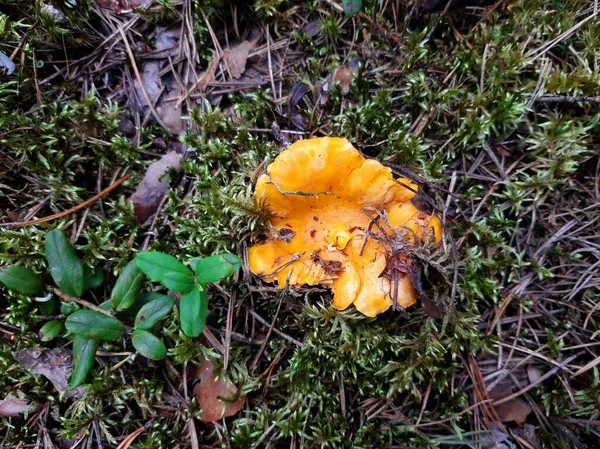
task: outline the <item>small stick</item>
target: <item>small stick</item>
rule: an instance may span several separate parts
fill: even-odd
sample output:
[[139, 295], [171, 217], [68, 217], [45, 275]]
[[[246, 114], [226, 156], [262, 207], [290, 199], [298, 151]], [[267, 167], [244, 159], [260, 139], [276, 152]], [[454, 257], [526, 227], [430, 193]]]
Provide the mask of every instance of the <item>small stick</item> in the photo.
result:
[[534, 102], [541, 103], [576, 103], [581, 102], [596, 103], [600, 103], [600, 96], [577, 96], [555, 95], [545, 95], [534, 98]]
[[155, 119], [164, 129], [169, 130], [169, 127], [165, 124], [156, 110], [153, 103], [150, 98], [148, 94], [142, 79], [127, 37], [126, 36], [123, 28], [119, 28], [120, 33], [133, 69], [140, 86], [140, 89], [145, 99], [152, 114]]
[[288, 262], [287, 262], [281, 266], [271, 273], [258, 276], [260, 279], [269, 278], [274, 276], [282, 271], [290, 265], [301, 258], [307, 252], [303, 252], [301, 253], [296, 253], [292, 255]]
[[26, 222], [18, 222], [0, 223], [0, 227], [7, 227], [9, 226], [22, 227], [39, 224], [54, 220], [71, 214], [77, 211], [87, 207], [99, 199], [105, 196], [129, 178], [132, 174], [127, 174], [116, 181], [111, 185], [94, 196], [80, 204], [69, 209], [43, 218]]
[[89, 309], [108, 316], [113, 317], [113, 316], [110, 312], [103, 309], [96, 305], [85, 300], [79, 298], [75, 298], [60, 290], [56, 288], [50, 288], [54, 293], [62, 299], [68, 302], [72, 302], [77, 303]]
[[277, 189], [280, 194], [285, 195], [296, 195], [310, 197], [318, 198], [318, 195], [330, 195], [340, 199], [338, 195], [332, 192], [325, 191], [323, 192], [313, 192], [291, 191], [285, 191], [275, 183], [270, 181], [266, 183], [273, 186]]
[[[535, 381], [522, 389], [510, 395], [499, 400], [495, 400], [492, 405], [496, 406], [508, 402], [524, 394], [530, 390], [536, 387], [541, 383], [556, 373], [559, 369], [564, 368], [572, 361], [581, 355], [584, 352], [579, 352], [568, 358], [558, 366], [555, 367]], [[575, 375], [579, 375], [576, 372]]]
[[275, 324], [276, 320], [277, 320], [282, 303], [283, 299], [283, 295], [281, 295], [275, 314], [262, 343], [252, 363], [250, 368], [251, 372], [255, 371], [258, 365], [261, 356], [267, 345], [269, 341], [270, 336], [273, 331]]
[[260, 173], [266, 164], [266, 159], [262, 161], [261, 162], [253, 174], [250, 181], [251, 184], [254, 185]]
[[447, 13], [450, 7], [453, 3], [453, 0], [448, 0], [443, 11], [442, 12], [437, 18], [437, 19], [432, 27], [429, 31], [426, 36], [420, 44], [423, 45], [428, 42], [435, 31], [438, 25], [441, 21], [444, 16], [446, 16]]

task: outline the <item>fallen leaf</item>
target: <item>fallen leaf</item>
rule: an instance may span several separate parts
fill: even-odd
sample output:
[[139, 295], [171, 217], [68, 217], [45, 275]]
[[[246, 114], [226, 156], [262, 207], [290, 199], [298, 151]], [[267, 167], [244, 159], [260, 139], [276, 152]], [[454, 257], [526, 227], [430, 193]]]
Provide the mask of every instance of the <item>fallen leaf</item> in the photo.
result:
[[[528, 416], [532, 411], [532, 409], [528, 402], [520, 398], [515, 398], [498, 405], [492, 403], [492, 404], [501, 422], [508, 422], [513, 421], [520, 425], [524, 423]], [[507, 397], [512, 394], [512, 388], [496, 388], [489, 393], [490, 398], [496, 401]]]
[[254, 86], [259, 86], [265, 83], [265, 79], [261, 73], [253, 67], [247, 67], [243, 74], [238, 80], [239, 83], [243, 83]]
[[351, 84], [355, 77], [356, 72], [349, 67], [344, 66], [339, 68], [333, 73], [332, 80], [333, 84], [339, 84], [342, 90], [343, 94], [349, 94]]
[[181, 26], [168, 27], [170, 28], [160, 27], [156, 27], [154, 34], [154, 49], [153, 55], [157, 52], [161, 52], [162, 57], [163, 56], [177, 57], [179, 53], [179, 44], [181, 33]]
[[204, 422], [210, 422], [217, 421], [225, 417], [232, 416], [241, 410], [245, 402], [245, 396], [241, 396], [236, 402], [224, 402], [218, 398], [233, 398], [237, 393], [237, 387], [232, 383], [221, 377], [217, 379], [214, 376], [214, 365], [212, 360], [208, 359], [204, 359], [198, 367], [194, 370], [193, 377], [200, 381], [194, 387], [193, 394], [197, 399], [202, 411], [199, 418]]
[[349, 93], [351, 85], [358, 73], [361, 63], [358, 58], [355, 58], [347, 64], [339, 67], [333, 71], [331, 75], [324, 80], [318, 81], [315, 85], [315, 92], [321, 105], [323, 105], [328, 101], [329, 93], [338, 83], [340, 85], [343, 95], [347, 95]]
[[50, 3], [41, 3], [40, 8], [41, 12], [49, 16], [54, 20], [58, 22], [65, 20], [65, 16], [63, 12]]
[[134, 79], [135, 96], [140, 102], [134, 105], [147, 115], [149, 108], [144, 89], [149, 100], [155, 107], [156, 112], [165, 127], [174, 134], [182, 134], [185, 130], [185, 123], [182, 118], [183, 114], [180, 103], [175, 100], [184, 94], [184, 87], [180, 86], [176, 78], [170, 72], [162, 76], [166, 58], [177, 58], [179, 51], [180, 27], [157, 27], [154, 34], [154, 48], [152, 55], [155, 59], [145, 62], [140, 68], [140, 80]]
[[527, 423], [521, 428], [510, 429], [515, 437], [521, 438], [530, 445], [531, 448], [540, 449], [541, 445], [536, 433], [536, 426]]
[[308, 129], [308, 124], [309, 126], [308, 120], [304, 115], [300, 114], [294, 114], [290, 119], [290, 121], [295, 127], [301, 131], [307, 131]]
[[310, 90], [310, 89], [306, 84], [302, 82], [298, 82], [291, 88], [288, 96], [290, 107], [294, 108]]
[[[0, 337], [4, 340], [8, 341], [9, 342], [15, 342], [16, 340], [13, 333], [9, 332], [5, 330], [2, 330], [0, 333]], [[13, 221], [17, 221], [16, 218], [15, 220], [11, 220]]]
[[[157, 113], [166, 127], [173, 133], [177, 135], [183, 134], [186, 128], [183, 118], [183, 113], [181, 105], [177, 104], [177, 102], [173, 100], [161, 99], [156, 106]], [[181, 88], [176, 88], [170, 92], [168, 96], [174, 98], [179, 98], [185, 93]]]
[[480, 440], [481, 447], [484, 449], [510, 449], [503, 442], [509, 440], [509, 435], [501, 431], [497, 423], [492, 422], [490, 425], [490, 434], [483, 434]]
[[[158, 100], [162, 91], [162, 83], [160, 79], [160, 63], [157, 61], [150, 61], [143, 64], [140, 73], [141, 83], [150, 101], [155, 104]], [[148, 106], [145, 95], [143, 94], [142, 87], [136, 78], [134, 81], [134, 87], [142, 109]]]
[[424, 310], [427, 315], [432, 318], [437, 319], [441, 318], [442, 314], [442, 310], [429, 298], [425, 294], [421, 295], [418, 295]]
[[0, 68], [4, 67], [5, 69], [6, 67], [6, 73], [7, 75], [11, 75], [14, 71], [15, 69], [15, 65], [13, 61], [7, 56], [4, 53], [0, 52]]
[[214, 56], [210, 63], [205, 72], [202, 73], [198, 79], [196, 86], [201, 90], [199, 91], [204, 92], [208, 86], [208, 84], [215, 80], [215, 71], [218, 64], [219, 58]]
[[532, 365], [531, 365], [527, 367], [527, 373], [528, 379], [530, 384], [536, 384], [542, 376], [542, 371], [539, 367]]
[[152, 146], [158, 150], [163, 151], [165, 151], [167, 148], [167, 144], [163, 138], [161, 137], [155, 137], [152, 142]]
[[126, 115], [121, 115], [116, 118], [119, 120], [118, 130], [126, 136], [131, 137], [135, 136], [136, 132], [137, 132], [136, 128], [134, 124]]
[[72, 370], [72, 355], [69, 350], [61, 348], [48, 349], [44, 348], [25, 348], [27, 349], [11, 353], [17, 362], [33, 374], [41, 374], [53, 383], [56, 389], [60, 391], [64, 391], [68, 389], [68, 383]]
[[150, 165], [143, 179], [130, 199], [133, 204], [136, 218], [140, 224], [145, 223], [156, 210], [169, 188], [168, 170], [173, 169], [179, 172], [182, 155], [175, 152], [168, 152], [159, 160]]
[[255, 48], [257, 40], [250, 41], [246, 40], [231, 48], [223, 50], [223, 59], [233, 79], [239, 79], [246, 69], [246, 64], [248, 57], [250, 51]]
[[12, 417], [20, 415], [24, 413], [28, 410], [29, 406], [28, 401], [15, 397], [11, 392], [4, 399], [0, 401], [0, 417]]
[[303, 27], [303, 31], [310, 37], [313, 38], [320, 34], [322, 27], [321, 21], [317, 19], [312, 21], [308, 23]]

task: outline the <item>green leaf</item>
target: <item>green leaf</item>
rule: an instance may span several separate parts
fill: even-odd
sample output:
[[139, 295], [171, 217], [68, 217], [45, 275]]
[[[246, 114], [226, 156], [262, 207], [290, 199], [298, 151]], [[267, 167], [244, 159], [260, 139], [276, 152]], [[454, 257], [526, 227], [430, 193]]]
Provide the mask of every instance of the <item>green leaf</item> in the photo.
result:
[[181, 328], [185, 335], [192, 337], [197, 337], [201, 333], [205, 326], [208, 313], [208, 300], [206, 291], [198, 286], [189, 292], [184, 294], [181, 298], [179, 307], [180, 321]]
[[186, 293], [190, 291], [195, 287], [194, 278], [191, 272], [189, 274], [184, 274], [173, 272], [169, 272], [164, 275], [162, 281], [163, 285], [169, 289], [177, 292]]
[[[80, 308], [74, 303], [66, 303], [66, 302], [61, 304], [60, 309], [60, 313], [65, 315], [69, 315]], [[102, 307], [102, 304], [99, 306]], [[110, 310], [110, 309], [111, 308], [107, 309]]]
[[190, 265], [196, 274], [196, 281], [202, 284], [212, 282], [216, 282], [223, 278], [231, 276], [241, 267], [242, 263], [241, 259], [237, 255], [227, 253], [227, 254], [216, 255], [205, 258], [195, 258], [190, 261]]
[[4, 284], [7, 288], [11, 289], [26, 295], [33, 295], [40, 292], [43, 288], [43, 282], [41, 277], [32, 271], [24, 267], [15, 265], [0, 267], [0, 283]]
[[72, 390], [81, 384], [87, 376], [93, 364], [96, 352], [98, 346], [98, 342], [94, 340], [86, 339], [76, 336], [73, 345], [73, 364], [74, 366], [70, 381], [69, 388]]
[[56, 297], [52, 296], [49, 301], [42, 302], [38, 302], [38, 306], [42, 314], [48, 316], [48, 315], [52, 315], [56, 307], [57, 303]]
[[137, 314], [134, 325], [136, 329], [148, 330], [152, 328], [172, 310], [175, 301], [169, 296], [165, 295], [161, 295], [157, 298], [144, 305]]
[[190, 270], [173, 256], [159, 252], [147, 252], [149, 251], [139, 253], [134, 260], [141, 271], [153, 281], [162, 282], [163, 278], [166, 273], [173, 272], [194, 277]]
[[342, 0], [342, 4], [344, 12], [346, 16], [351, 16], [357, 14], [361, 11], [362, 7], [362, 0]]
[[46, 323], [40, 330], [40, 335], [41, 341], [46, 342], [51, 340], [58, 336], [64, 329], [64, 325], [62, 321], [58, 320], [53, 320]]
[[132, 343], [135, 349], [142, 355], [152, 360], [160, 360], [166, 358], [166, 348], [162, 340], [146, 330], [140, 329], [136, 329], [133, 334], [132, 339]]
[[59, 289], [73, 297], [78, 297], [83, 293], [84, 279], [84, 271], [83, 264], [77, 256], [73, 247], [62, 231], [55, 229], [47, 233], [45, 245], [46, 258], [49, 266], [51, 275]]
[[109, 340], [114, 340], [119, 338], [125, 333], [125, 326], [116, 318], [91, 310], [80, 310], [69, 315], [66, 320], [65, 325], [68, 331], [78, 336], [86, 339]]
[[112, 291], [111, 299], [113, 309], [118, 310], [123, 310], [128, 308], [134, 303], [142, 288], [145, 276], [132, 259], [125, 267], [119, 276]]
[[[138, 295], [132, 306], [127, 309], [117, 312], [116, 315], [119, 318], [135, 317], [142, 307], [148, 303], [156, 299], [166, 297], [172, 299], [167, 295], [156, 292], [145, 292]], [[113, 311], [112, 304], [110, 299], [99, 304], [99, 307], [107, 311]]]
[[88, 265], [84, 264], [83, 269], [84, 276], [83, 289], [85, 291], [95, 288], [101, 285], [104, 281], [104, 273], [102, 269], [98, 267], [92, 269]]
[[119, 313], [120, 316], [133, 317], [140, 311], [142, 307], [153, 300], [167, 295], [156, 292], [146, 292], [139, 294], [133, 305], [129, 308]]

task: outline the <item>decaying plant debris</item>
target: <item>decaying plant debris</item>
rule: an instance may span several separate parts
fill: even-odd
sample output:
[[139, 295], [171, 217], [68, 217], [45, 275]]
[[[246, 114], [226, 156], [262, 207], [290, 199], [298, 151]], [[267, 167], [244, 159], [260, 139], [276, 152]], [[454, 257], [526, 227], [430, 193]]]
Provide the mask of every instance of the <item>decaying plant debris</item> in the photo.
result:
[[[0, 265], [17, 263], [43, 273], [45, 232], [59, 226], [78, 247], [87, 266], [103, 266], [107, 280], [84, 298], [95, 305], [107, 299], [117, 273], [141, 250], [162, 251], [186, 260], [228, 250], [243, 256], [267, 229], [265, 211], [252, 202], [253, 185], [283, 147], [302, 138], [336, 136], [347, 138], [365, 157], [378, 159], [419, 186], [418, 208], [441, 217], [449, 238], [438, 250], [411, 255], [420, 268], [410, 275], [421, 306], [372, 318], [333, 309], [329, 292], [318, 287], [284, 291], [256, 280], [247, 264], [236, 279], [209, 287], [211, 309], [203, 335], [194, 341], [180, 334], [176, 315], [159, 330], [171, 352], [163, 363], [134, 357], [126, 345], [109, 343], [99, 350], [89, 380], [75, 398], [59, 392], [49, 380], [16, 362], [14, 354], [34, 348], [71, 350], [68, 337], [41, 343], [38, 332], [47, 321], [61, 319], [59, 310], [47, 317], [33, 300], [0, 287], [0, 399], [4, 407], [0, 421], [0, 444], [4, 447], [229, 447], [236, 448], [559, 447], [596, 447], [598, 438], [599, 345], [600, 188], [598, 84], [598, 7], [591, 1], [553, 2], [514, 0], [503, 2], [363, 2], [362, 11], [348, 18], [340, 2], [330, 0], [233, 2], [183, 1], [30, 2], [11, 0], [0, 7]], [[203, 423], [201, 405], [193, 396], [192, 366], [207, 358], [214, 361], [214, 379], [228, 379], [237, 390], [219, 400], [240, 411], [236, 415]], [[166, 191], [145, 224], [139, 224], [130, 198], [149, 167], [174, 148], [182, 156], [180, 175], [163, 178]], [[98, 194], [131, 174], [105, 195]], [[57, 219], [34, 222], [64, 211]]]

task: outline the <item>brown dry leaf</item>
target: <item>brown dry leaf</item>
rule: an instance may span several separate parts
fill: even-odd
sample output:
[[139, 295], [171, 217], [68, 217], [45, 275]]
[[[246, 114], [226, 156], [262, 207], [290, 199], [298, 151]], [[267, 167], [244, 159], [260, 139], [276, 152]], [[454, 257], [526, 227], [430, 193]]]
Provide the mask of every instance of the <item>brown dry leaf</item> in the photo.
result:
[[239, 79], [246, 69], [246, 64], [250, 51], [255, 48], [257, 41], [255, 40], [250, 41], [246, 40], [229, 49], [223, 50], [223, 59], [233, 79]]
[[165, 93], [157, 104], [156, 107], [156, 111], [165, 126], [175, 135], [182, 135], [186, 129], [186, 124], [183, 118], [183, 112], [181, 103], [175, 100], [183, 96], [186, 90], [178, 85], [173, 76], [171, 75], [162, 80], [165, 87]]
[[68, 383], [72, 370], [72, 355], [69, 350], [61, 348], [48, 349], [44, 348], [27, 348], [12, 354], [16, 361], [33, 374], [41, 374], [51, 381], [57, 390], [62, 391], [68, 390]]
[[337, 69], [332, 76], [332, 82], [335, 84], [339, 83], [341, 87], [343, 94], [349, 94], [351, 84], [355, 77], [356, 74], [357, 73], [348, 67], [344, 66]]
[[156, 212], [159, 205], [169, 188], [168, 169], [173, 169], [179, 172], [182, 155], [175, 152], [169, 152], [156, 162], [150, 165], [143, 179], [130, 199], [134, 206], [135, 215], [138, 222], [142, 224], [146, 222], [151, 215]]
[[360, 65], [360, 59], [355, 58], [346, 65], [341, 66], [334, 70], [330, 76], [324, 80], [318, 81], [315, 85], [316, 100], [317, 98], [322, 106], [327, 102], [329, 95], [329, 91], [333, 89], [337, 83], [340, 85], [343, 95], [347, 95], [349, 93], [351, 85], [359, 71]]
[[4, 399], [0, 401], [0, 417], [12, 417], [20, 415], [24, 413], [29, 409], [29, 405], [28, 401], [16, 397], [10, 392]]
[[[520, 425], [524, 423], [528, 416], [532, 411], [532, 409], [528, 402], [520, 398], [515, 398], [499, 405], [492, 404], [501, 422], [508, 422], [513, 421]], [[512, 394], [512, 389], [508, 388], [497, 388], [489, 393], [490, 398], [494, 400], [500, 400]]]
[[167, 128], [173, 133], [180, 136], [186, 129], [184, 120], [182, 118], [183, 114], [181, 106], [176, 106], [174, 101], [170, 102], [164, 102], [160, 101], [156, 108], [156, 111]]
[[420, 295], [419, 298], [425, 312], [428, 316], [432, 318], [437, 319], [441, 318], [442, 314], [442, 310], [429, 298], [425, 295]]
[[133, 83], [139, 103], [138, 107], [147, 114], [149, 107], [143, 91], [144, 89], [149, 100], [155, 107], [156, 112], [167, 129], [176, 134], [182, 134], [185, 130], [185, 123], [182, 118], [183, 114], [179, 103], [174, 100], [182, 95], [184, 90], [172, 73], [161, 76], [165, 64], [164, 59], [168, 57], [175, 58], [179, 53], [180, 27], [174, 27], [166, 28], [157, 26], [154, 36], [154, 49], [153, 53], [157, 58], [160, 53], [162, 59], [154, 59], [146, 62], [141, 66], [140, 73], [141, 84], [136, 78]]
[[214, 55], [211, 61], [205, 72], [200, 75], [196, 84], [196, 86], [201, 90], [199, 91], [204, 92], [208, 86], [208, 84], [215, 80], [215, 71], [218, 64], [219, 58]]
[[202, 411], [199, 418], [204, 422], [210, 422], [217, 421], [225, 417], [231, 416], [239, 412], [242, 408], [245, 402], [245, 396], [241, 396], [236, 402], [224, 402], [218, 398], [233, 398], [237, 393], [237, 388], [234, 384], [223, 378], [215, 379], [214, 374], [214, 365], [211, 359], [204, 359], [198, 367], [193, 371], [194, 378], [201, 381], [194, 386], [193, 394], [197, 399]]

